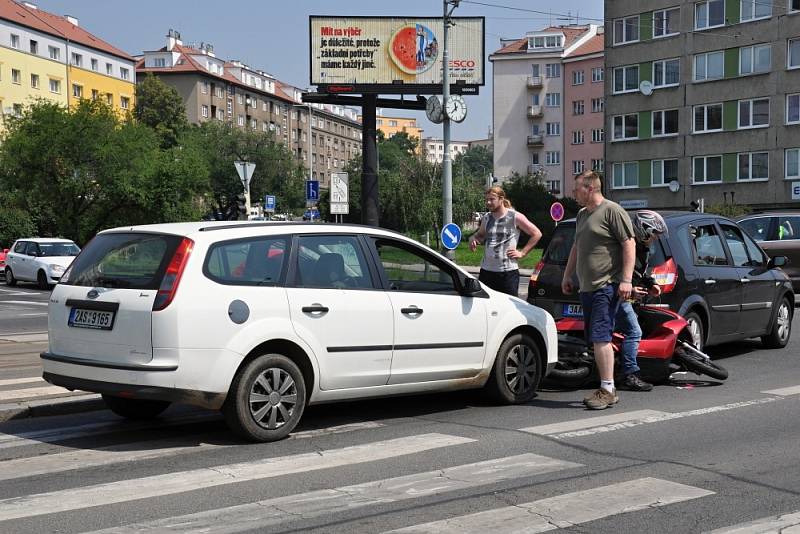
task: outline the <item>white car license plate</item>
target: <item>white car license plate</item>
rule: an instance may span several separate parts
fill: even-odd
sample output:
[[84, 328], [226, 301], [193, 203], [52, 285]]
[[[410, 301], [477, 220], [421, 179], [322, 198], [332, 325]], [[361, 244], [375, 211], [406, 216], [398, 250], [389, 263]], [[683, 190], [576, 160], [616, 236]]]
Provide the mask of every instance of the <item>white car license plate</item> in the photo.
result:
[[90, 310], [77, 308], [72, 308], [70, 312], [68, 323], [70, 327], [76, 327], [111, 330], [113, 326], [115, 313], [111, 311]]
[[563, 315], [569, 317], [583, 317], [582, 305], [572, 304], [564, 304]]

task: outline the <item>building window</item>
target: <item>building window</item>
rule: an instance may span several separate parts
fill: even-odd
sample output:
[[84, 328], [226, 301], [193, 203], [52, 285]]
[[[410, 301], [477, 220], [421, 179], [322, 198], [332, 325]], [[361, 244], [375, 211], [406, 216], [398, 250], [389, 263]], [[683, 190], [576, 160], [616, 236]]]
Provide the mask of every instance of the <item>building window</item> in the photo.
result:
[[614, 20], [613, 43], [615, 45], [637, 42], [639, 41], [639, 15]]
[[723, 105], [719, 103], [717, 104], [711, 104], [694, 106], [693, 111], [694, 122], [693, 129], [693, 133], [717, 132], [722, 130], [722, 121]]
[[739, 74], [741, 75], [768, 72], [771, 70], [771, 44], [766, 44], [762, 45], [758, 45], [739, 48], [740, 57], [739, 66]]
[[769, 166], [769, 152], [752, 152], [750, 153], [740, 153], [738, 156], [738, 171], [737, 178], [740, 181], [755, 180], [767, 180], [769, 176], [768, 168]]
[[651, 186], [664, 186], [669, 184], [669, 182], [678, 179], [678, 159], [666, 159], [664, 160], [652, 160], [651, 165], [652, 170], [651, 177]]
[[540, 105], [540, 95], [537, 93], [532, 95], [532, 104], [533, 106], [537, 106]]
[[603, 127], [598, 129], [592, 129], [592, 143], [600, 143], [604, 142], [604, 131]]
[[661, 136], [678, 135], [678, 125], [679, 113], [677, 109], [672, 110], [664, 110], [654, 111], [652, 115], [652, 136], [656, 137]]
[[205, 81], [204, 80], [201, 84], [201, 93], [204, 94], [208, 94], [209, 90], [209, 83]]
[[786, 98], [786, 124], [800, 124], [800, 94], [789, 94]]
[[583, 69], [578, 71], [573, 71], [572, 76], [572, 84], [575, 85], [582, 85], [584, 82], [584, 73]]
[[790, 0], [789, 5], [789, 12], [795, 12], [800, 11], [800, 0]]
[[592, 106], [592, 113], [602, 113], [604, 110], [604, 98], [600, 97], [602, 98], [592, 98], [591, 102]]
[[216, 87], [215, 92], [215, 96], [218, 98], [224, 98], [224, 89], [221, 87]]
[[677, 86], [680, 82], [680, 60], [678, 58], [663, 60], [653, 62], [653, 87], [664, 87]]
[[71, 55], [71, 64], [75, 66], [81, 67], [82, 65], [82, 55], [74, 52]]
[[722, 182], [722, 155], [715, 155], [713, 156], [702, 156], [693, 158], [693, 183], [697, 184]]
[[679, 33], [680, 12], [680, 8], [679, 7], [656, 11], [653, 14], [653, 34], [654, 38], [660, 38], [675, 35]]
[[573, 160], [572, 163], [572, 170], [574, 175], [582, 174], [585, 170], [585, 164], [583, 160]]
[[398, 126], [398, 122], [395, 120], [390, 120], [389, 122], [389, 126], [392, 127], [396, 127]]
[[638, 138], [638, 113], [632, 113], [634, 114], [622, 115], [613, 117], [613, 135], [612, 139], [615, 141], [622, 140], [630, 140]]
[[706, 53], [694, 55], [694, 82], [700, 81], [722, 79], [724, 75], [724, 52], [721, 51]]
[[629, 66], [614, 68], [613, 73], [614, 78], [613, 91], [616, 94], [628, 92], [637, 91], [639, 84], [639, 65], [632, 65], [634, 66]]
[[59, 80], [49, 79], [49, 90], [53, 93], [59, 94], [60, 92], [60, 82]]
[[48, 46], [48, 50], [50, 59], [56, 60], [60, 60], [60, 50], [58, 47], [52, 46]]
[[560, 78], [561, 74], [561, 65], [557, 63], [550, 64], [546, 64], [545, 68], [546, 78]]
[[785, 175], [786, 179], [791, 179], [800, 178], [800, 148], [794, 148], [785, 150]]
[[82, 98], [83, 96], [83, 88], [81, 85], [77, 84], [72, 84], [72, 96], [76, 98]]
[[546, 136], [560, 136], [560, 122], [550, 122], [546, 124]]
[[576, 130], [572, 132], [572, 143], [573, 145], [577, 145], [584, 144], [584, 131], [582, 130]]
[[98, 99], [99, 97], [99, 91], [96, 89], [92, 89], [92, 100], [94, 101]]
[[635, 188], [639, 186], [638, 175], [638, 162], [627, 162], [623, 163], [613, 163], [613, 189]]
[[217, 108], [216, 111], [216, 116], [217, 120], [223, 121], [224, 119], [224, 110], [221, 108]]
[[201, 116], [205, 118], [208, 118], [209, 114], [209, 109], [207, 105], [202, 105], [201, 108]]
[[20, 39], [19, 35], [15, 34], [11, 34], [10, 37], [10, 43], [12, 48], [19, 49], [20, 47]]
[[561, 103], [561, 93], [546, 93], [545, 104], [548, 107], [560, 107]]
[[741, 0], [741, 22], [772, 17], [773, 0]]
[[240, 115], [238, 115], [237, 118], [237, 122], [238, 126], [244, 126], [245, 122], [244, 116]]
[[584, 103], [583, 99], [578, 101], [573, 101], [572, 103], [573, 111], [573, 115], [583, 115], [584, 113]]
[[560, 151], [545, 151], [545, 165], [560, 165]]
[[109, 106], [113, 106], [114, 104], [114, 97], [112, 93], [106, 93], [106, 102]]
[[40, 85], [40, 79], [38, 74], [31, 74], [30, 79], [31, 87], [35, 89], [39, 89]]
[[796, 68], [800, 68], [800, 38], [788, 40], [788, 69]]
[[709, 0], [695, 3], [694, 18], [695, 20], [694, 29], [699, 30], [723, 26], [725, 22], [725, 11], [724, 0]]
[[21, 71], [17, 69], [11, 69], [11, 80], [13, 84], [21, 84]]
[[531, 154], [531, 164], [534, 165], [539, 165], [540, 161], [540, 154], [537, 152]]
[[106, 74], [110, 76], [113, 75], [113, 64], [111, 63], [106, 63]]
[[130, 105], [130, 100], [128, 97], [122, 96], [120, 98], [120, 107], [123, 109], [129, 109]]
[[34, 40], [30, 40], [29, 43], [29, 49], [31, 54], [38, 54], [38, 42]]
[[120, 67], [120, 75], [121, 79], [125, 80], [129, 80], [130, 78], [130, 73], [129, 69]]
[[769, 98], [761, 98], [759, 99], [740, 100], [738, 104], [738, 129], [761, 127], [765, 127], [769, 125]]
[[591, 69], [592, 77], [592, 82], [600, 82], [604, 81], [604, 69], [601, 67], [595, 67]]
[[602, 159], [593, 159], [591, 160], [592, 170], [600, 172], [604, 172], [604, 160]]

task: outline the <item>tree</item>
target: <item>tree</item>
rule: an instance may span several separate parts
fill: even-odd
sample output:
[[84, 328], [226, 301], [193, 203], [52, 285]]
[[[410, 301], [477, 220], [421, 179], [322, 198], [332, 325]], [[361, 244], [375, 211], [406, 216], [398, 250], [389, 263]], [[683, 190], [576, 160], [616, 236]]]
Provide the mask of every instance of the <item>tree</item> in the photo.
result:
[[186, 115], [186, 108], [182, 98], [176, 89], [163, 83], [160, 79], [149, 72], [136, 86], [136, 101], [133, 114], [137, 121], [152, 128], [162, 140], [162, 147], [172, 147], [178, 144], [178, 137], [189, 127]]
[[485, 184], [487, 176], [493, 173], [493, 152], [483, 146], [474, 146], [456, 156], [453, 165], [453, 175], [466, 176], [481, 180], [480, 184]]
[[35, 226], [30, 215], [23, 210], [11, 207], [0, 207], [0, 250], [10, 247], [16, 239], [35, 235]]

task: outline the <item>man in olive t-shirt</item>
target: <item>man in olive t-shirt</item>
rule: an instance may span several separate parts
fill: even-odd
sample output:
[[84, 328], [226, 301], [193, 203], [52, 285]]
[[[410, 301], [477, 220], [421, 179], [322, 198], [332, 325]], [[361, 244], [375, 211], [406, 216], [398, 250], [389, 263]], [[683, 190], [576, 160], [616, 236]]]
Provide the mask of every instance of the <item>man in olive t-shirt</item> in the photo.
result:
[[635, 246], [634, 233], [629, 216], [619, 205], [602, 197], [600, 176], [592, 171], [587, 171], [575, 177], [575, 196], [578, 203], [584, 206], [577, 215], [576, 236], [562, 280], [562, 293], [571, 294], [574, 289], [571, 279], [577, 267], [580, 295], [583, 308], [586, 341], [593, 343], [595, 357], [601, 380], [601, 387], [583, 401], [589, 409], [604, 409], [617, 403], [619, 399], [615, 389], [613, 377], [614, 357], [611, 341], [614, 328], [614, 318], [621, 301], [630, 298], [632, 290], [632, 278], [635, 256]]

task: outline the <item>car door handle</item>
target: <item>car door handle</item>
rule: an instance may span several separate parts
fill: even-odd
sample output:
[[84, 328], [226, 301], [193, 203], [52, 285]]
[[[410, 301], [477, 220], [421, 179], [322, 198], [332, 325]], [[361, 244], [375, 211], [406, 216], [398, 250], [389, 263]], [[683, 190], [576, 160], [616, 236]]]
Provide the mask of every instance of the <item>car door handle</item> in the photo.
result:
[[422, 314], [424, 310], [415, 306], [411, 307], [401, 308], [401, 313], [408, 315], [420, 315]]
[[705, 282], [706, 285], [711, 285], [716, 284], [716, 280], [712, 279], [706, 279]]
[[327, 313], [329, 310], [329, 308], [317, 303], [315, 303], [310, 306], [306, 306], [302, 307], [302, 313]]
[[751, 280], [747, 278], [744, 278], [740, 279], [740, 282], [744, 284], [747, 283], [751, 282]]

